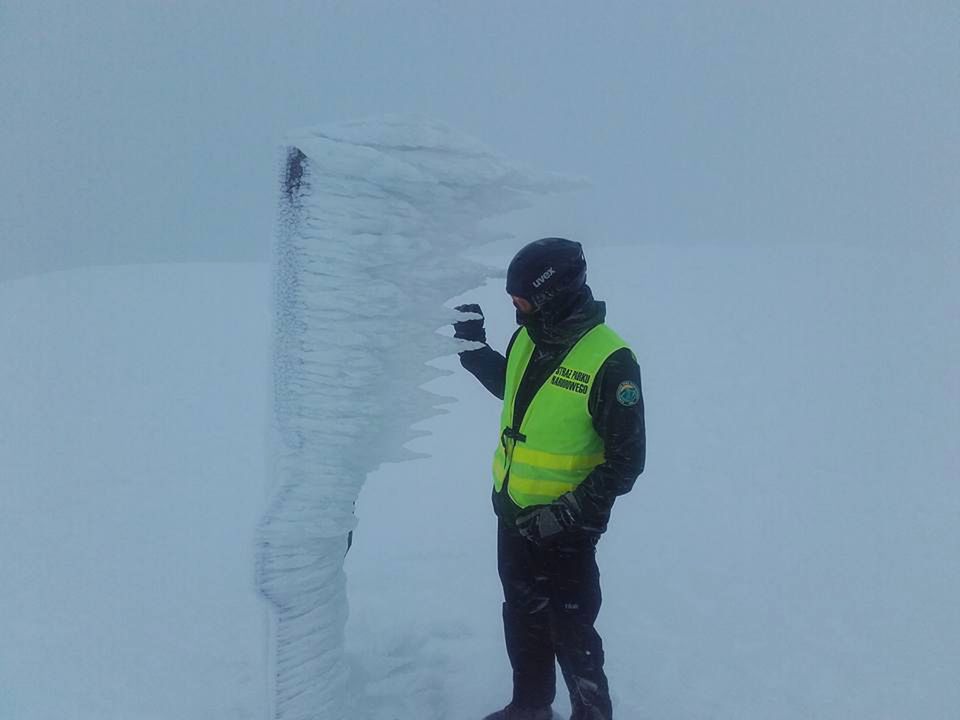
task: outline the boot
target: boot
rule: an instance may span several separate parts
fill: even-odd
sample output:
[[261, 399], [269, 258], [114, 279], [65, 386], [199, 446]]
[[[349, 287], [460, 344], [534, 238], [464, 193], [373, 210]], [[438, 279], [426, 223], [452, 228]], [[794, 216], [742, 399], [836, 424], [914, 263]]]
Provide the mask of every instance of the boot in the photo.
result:
[[553, 720], [553, 714], [550, 706], [535, 708], [522, 708], [511, 703], [503, 709], [487, 716], [483, 720]]

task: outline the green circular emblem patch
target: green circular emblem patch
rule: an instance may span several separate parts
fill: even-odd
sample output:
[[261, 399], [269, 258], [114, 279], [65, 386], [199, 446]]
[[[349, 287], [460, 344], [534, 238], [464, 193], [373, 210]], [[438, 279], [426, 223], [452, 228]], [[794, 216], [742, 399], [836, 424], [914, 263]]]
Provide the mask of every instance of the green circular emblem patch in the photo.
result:
[[640, 399], [640, 391], [638, 386], [632, 381], [623, 381], [618, 387], [616, 395], [619, 403], [624, 406], [629, 407], [637, 404]]

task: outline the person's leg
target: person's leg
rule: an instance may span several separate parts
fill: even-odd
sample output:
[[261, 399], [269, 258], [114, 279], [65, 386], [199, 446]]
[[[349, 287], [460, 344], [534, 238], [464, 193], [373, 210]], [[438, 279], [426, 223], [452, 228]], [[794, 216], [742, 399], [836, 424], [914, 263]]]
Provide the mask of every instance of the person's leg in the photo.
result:
[[498, 521], [498, 567], [504, 593], [503, 616], [505, 641], [513, 672], [514, 693], [512, 703], [520, 707], [533, 708], [550, 706], [555, 698], [556, 687], [555, 656], [551, 634], [549, 606], [549, 588], [539, 549], [514, 530], [508, 529]]
[[612, 709], [607, 679], [603, 670], [604, 656], [602, 641], [594, 626], [601, 604], [601, 593], [594, 541], [586, 537], [582, 542], [568, 542], [552, 550], [548, 561], [551, 584], [550, 601], [551, 626], [556, 654], [570, 694], [576, 720], [612, 720]]

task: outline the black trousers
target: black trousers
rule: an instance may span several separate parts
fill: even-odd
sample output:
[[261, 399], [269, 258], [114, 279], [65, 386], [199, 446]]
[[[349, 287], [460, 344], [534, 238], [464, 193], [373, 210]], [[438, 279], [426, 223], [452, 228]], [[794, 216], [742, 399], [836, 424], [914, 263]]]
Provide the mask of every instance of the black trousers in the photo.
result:
[[523, 538], [516, 530], [498, 521], [498, 568], [504, 591], [503, 617], [506, 645], [513, 671], [514, 693], [512, 702], [521, 707], [540, 707], [552, 704], [556, 693], [555, 665], [558, 661], [570, 694], [574, 718], [612, 720], [612, 711], [607, 680], [603, 670], [604, 657], [601, 639], [594, 626], [601, 604], [601, 594], [596, 556], [596, 537], [584, 536], [571, 537], [551, 547], [540, 547]]

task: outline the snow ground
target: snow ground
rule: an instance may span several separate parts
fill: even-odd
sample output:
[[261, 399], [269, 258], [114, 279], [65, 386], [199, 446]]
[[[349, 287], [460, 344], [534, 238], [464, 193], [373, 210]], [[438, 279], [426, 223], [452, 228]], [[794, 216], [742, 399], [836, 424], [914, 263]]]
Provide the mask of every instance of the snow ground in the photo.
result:
[[263, 607], [252, 589], [253, 528], [262, 509], [266, 362], [267, 276], [262, 266], [197, 264], [94, 268], [32, 277], [0, 286], [0, 387], [5, 401], [0, 405], [0, 546], [4, 547], [0, 601], [0, 719], [47, 720], [53, 718], [114, 720], [265, 717]]
[[[650, 461], [634, 492], [619, 502], [599, 553], [606, 602], [600, 618], [617, 715], [624, 720], [953, 718], [960, 708], [960, 575], [956, 561], [960, 548], [958, 329], [955, 289], [959, 258], [911, 251], [878, 254], [843, 248], [665, 247], [589, 249], [591, 286], [609, 305], [609, 322], [634, 343], [644, 371]], [[270, 270], [264, 265], [191, 264], [89, 268], [0, 283], [0, 537], [3, 589], [0, 593], [0, 718], [101, 720], [261, 718], [267, 715], [265, 607], [253, 586], [253, 532], [263, 507]], [[347, 564], [351, 610], [347, 644], [355, 666], [355, 716], [360, 720], [472, 720], [506, 701], [510, 677], [502, 644], [487, 465], [495, 434], [497, 403], [449, 357], [435, 362], [455, 372], [428, 387], [460, 400], [421, 426], [432, 433], [410, 444], [431, 457], [382, 467], [369, 476], [358, 506], [360, 525]], [[497, 281], [450, 301], [478, 300], [486, 309], [490, 342], [502, 351], [513, 317]]]

